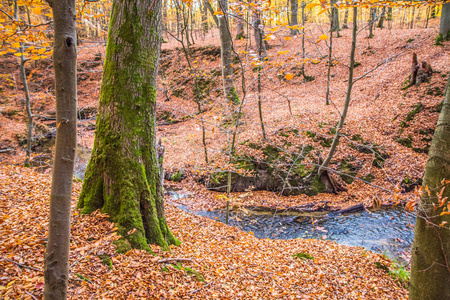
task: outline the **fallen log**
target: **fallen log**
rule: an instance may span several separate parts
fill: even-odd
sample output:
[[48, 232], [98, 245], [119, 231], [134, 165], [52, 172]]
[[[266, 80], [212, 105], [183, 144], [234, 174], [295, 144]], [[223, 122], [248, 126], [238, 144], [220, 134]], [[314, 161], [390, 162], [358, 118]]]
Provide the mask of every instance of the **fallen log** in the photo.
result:
[[362, 204], [355, 205], [348, 208], [333, 212], [328, 214], [327, 216], [332, 216], [344, 214], [353, 213], [365, 210], [365, 208], [364, 204], [360, 203]]

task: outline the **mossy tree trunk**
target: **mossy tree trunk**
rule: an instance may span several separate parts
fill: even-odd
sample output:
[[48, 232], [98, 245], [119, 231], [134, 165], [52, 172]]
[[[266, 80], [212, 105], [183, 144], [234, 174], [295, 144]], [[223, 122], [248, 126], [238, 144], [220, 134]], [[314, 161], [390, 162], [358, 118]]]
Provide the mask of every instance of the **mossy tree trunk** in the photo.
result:
[[161, 32], [161, 0], [115, 0], [112, 9], [109, 32], [100, 97], [95, 140], [91, 158], [88, 165], [78, 207], [82, 209], [82, 213], [90, 213], [98, 209], [110, 215], [112, 221], [118, 225], [119, 233], [126, 239], [120, 239], [117, 244], [119, 252], [134, 248], [150, 250], [148, 244], [153, 243], [165, 247], [170, 244], [179, 244], [169, 230], [164, 215], [163, 196], [156, 147], [155, 115], [156, 107], [156, 80], [160, 54]]
[[[410, 286], [410, 299], [450, 299], [450, 269], [449, 265], [450, 253], [450, 215], [446, 214], [442, 215], [442, 207], [435, 209], [434, 205], [439, 206], [439, 200], [437, 195], [442, 189], [443, 179], [450, 180], [450, 79], [447, 84], [447, 90], [430, 149], [423, 182], [423, 186], [431, 190], [429, 195], [425, 188], [417, 212], [417, 218], [412, 253], [411, 277]], [[450, 184], [447, 184], [442, 196], [450, 198]]]

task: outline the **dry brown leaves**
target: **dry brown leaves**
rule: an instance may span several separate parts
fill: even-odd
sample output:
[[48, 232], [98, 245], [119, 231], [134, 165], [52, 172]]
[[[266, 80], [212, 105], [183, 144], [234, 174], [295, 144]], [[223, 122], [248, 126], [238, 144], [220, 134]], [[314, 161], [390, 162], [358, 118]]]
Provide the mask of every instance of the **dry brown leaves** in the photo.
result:
[[[181, 211], [171, 206], [166, 208], [169, 225], [176, 237], [182, 241], [181, 247], [172, 247], [170, 252], [164, 252], [155, 246], [151, 246], [157, 256], [141, 251], [134, 250], [124, 254], [115, 254], [112, 242], [114, 225], [107, 221], [107, 216], [97, 213], [89, 216], [79, 215], [75, 207], [81, 183], [75, 183], [73, 195], [69, 293], [70, 299], [274, 299], [406, 299], [407, 291], [386, 274], [375, 267], [374, 262], [384, 260], [381, 256], [357, 247], [342, 246], [330, 241], [310, 240], [263, 240], [234, 228], [212, 220]], [[48, 220], [48, 203], [51, 179], [49, 175], [37, 173], [32, 170], [8, 165], [0, 165], [0, 296], [4, 299], [31, 299], [42, 297], [43, 287], [43, 259]], [[157, 262], [161, 258], [181, 258], [192, 259], [180, 265]], [[293, 258], [292, 255], [300, 252], [307, 253], [313, 256], [313, 260]], [[112, 270], [102, 262], [98, 255], [108, 255], [112, 261]], [[198, 281], [195, 273], [204, 278], [205, 282]]]

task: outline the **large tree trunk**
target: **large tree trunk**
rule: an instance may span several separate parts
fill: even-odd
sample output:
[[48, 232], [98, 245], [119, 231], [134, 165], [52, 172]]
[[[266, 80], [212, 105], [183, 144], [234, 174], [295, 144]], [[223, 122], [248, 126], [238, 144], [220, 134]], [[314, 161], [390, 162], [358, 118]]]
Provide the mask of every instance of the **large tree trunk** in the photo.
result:
[[440, 28], [439, 33], [442, 37], [444, 39], [449, 39], [450, 37], [450, 2], [446, 2], [448, 3], [443, 4], [441, 12]]
[[76, 142], [77, 117], [76, 64], [77, 53], [76, 48], [76, 19], [75, 0], [47, 1], [52, 6], [54, 25], [54, 39], [53, 60], [55, 75], [56, 107], [56, 120], [57, 124], [55, 154], [51, 189], [50, 204], [49, 232], [44, 263], [44, 276], [45, 280], [44, 299], [67, 299], [67, 286], [69, 266], [70, 228], [70, 216], [73, 176]]
[[[442, 182], [450, 179], [450, 79], [449, 79], [442, 110], [439, 117], [430, 149], [423, 182], [425, 189], [417, 210], [417, 216], [412, 253], [411, 278], [410, 285], [410, 300], [433, 299], [450, 299], [450, 269], [449, 265], [450, 245], [450, 233], [449, 229], [450, 219], [448, 214], [441, 215], [443, 207], [447, 207], [448, 200], [440, 207], [435, 210], [434, 206], [439, 206], [439, 200], [437, 195], [443, 187]], [[441, 198], [450, 198], [450, 185], [448, 182]], [[430, 193], [425, 190], [429, 189]]]
[[232, 50], [231, 37], [229, 28], [227, 10], [228, 12], [228, 4], [227, 0], [219, 0], [219, 8], [222, 10], [223, 14], [219, 15], [218, 20], [220, 38], [221, 46], [221, 56], [222, 70], [223, 84], [224, 94], [228, 101], [234, 104], [239, 104], [239, 99], [236, 90], [233, 84], [233, 73], [231, 63], [232, 65]]
[[160, 24], [161, 16], [161, 0], [115, 0], [112, 9], [99, 105], [95, 140], [91, 158], [86, 171], [84, 182], [78, 205], [82, 209], [82, 213], [90, 213], [98, 209], [110, 215], [112, 221], [116, 223], [123, 238], [116, 243], [118, 252], [127, 251], [131, 247], [141, 249], [150, 250], [148, 244], [156, 244], [166, 248], [168, 244], [179, 244], [169, 230], [164, 215], [163, 196], [156, 147], [155, 115], [156, 107], [156, 83], [160, 52], [161, 32]]

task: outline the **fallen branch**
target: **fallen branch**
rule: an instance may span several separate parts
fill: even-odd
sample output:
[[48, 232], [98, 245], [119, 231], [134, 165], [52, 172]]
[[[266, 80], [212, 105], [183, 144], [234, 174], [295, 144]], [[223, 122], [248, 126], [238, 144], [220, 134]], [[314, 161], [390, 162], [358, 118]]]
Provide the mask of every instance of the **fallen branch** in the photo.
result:
[[24, 292], [33, 298], [32, 299], [38, 300], [38, 298], [37, 298], [32, 294], [27, 291]]
[[2, 257], [0, 257], [0, 258], [4, 260], [12, 263], [22, 268], [26, 268], [32, 270], [38, 271], [40, 272], [44, 272], [42, 271], [44, 270], [33, 267], [22, 264], [6, 258]]
[[0, 149], [0, 153], [7, 153], [15, 151], [14, 150], [14, 148], [7, 148], [5, 149]]
[[161, 259], [157, 261], [158, 263], [173, 262], [193, 262], [193, 260], [188, 258], [164, 258], [166, 259]]
[[210, 285], [213, 281], [210, 281], [210, 282], [199, 288], [190, 292], [189, 293], [189, 294], [193, 294], [198, 292], [202, 289], [205, 288]]

